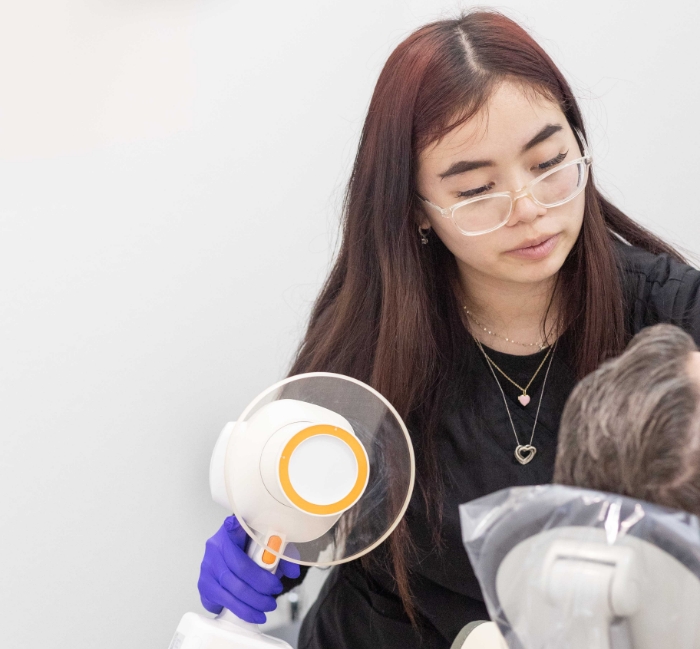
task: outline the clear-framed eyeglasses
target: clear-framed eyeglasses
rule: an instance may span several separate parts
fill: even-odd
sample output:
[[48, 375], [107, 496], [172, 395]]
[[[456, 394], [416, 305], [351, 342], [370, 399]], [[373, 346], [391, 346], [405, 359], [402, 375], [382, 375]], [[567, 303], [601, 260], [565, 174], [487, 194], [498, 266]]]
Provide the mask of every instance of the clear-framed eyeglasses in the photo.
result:
[[465, 236], [476, 236], [492, 232], [505, 225], [510, 218], [516, 201], [526, 196], [539, 206], [546, 208], [553, 208], [569, 202], [583, 191], [587, 183], [589, 170], [592, 160], [582, 134], [575, 130], [583, 149], [583, 157], [560, 164], [536, 177], [521, 189], [517, 191], [498, 192], [466, 199], [455, 204], [448, 208], [442, 208], [419, 195], [419, 197], [425, 204], [439, 212], [443, 217], [450, 218], [458, 230]]

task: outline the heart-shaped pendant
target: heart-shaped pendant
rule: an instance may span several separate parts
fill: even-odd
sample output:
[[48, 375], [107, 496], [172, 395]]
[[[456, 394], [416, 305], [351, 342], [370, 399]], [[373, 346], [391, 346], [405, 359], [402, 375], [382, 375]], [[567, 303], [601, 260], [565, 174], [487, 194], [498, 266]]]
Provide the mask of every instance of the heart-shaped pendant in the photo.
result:
[[530, 396], [526, 394], [521, 394], [523, 395], [518, 396], [518, 400], [523, 406], [527, 406], [531, 400]]
[[529, 444], [527, 445], [518, 445], [515, 450], [515, 456], [518, 462], [524, 465], [528, 464], [534, 457], [536, 453], [536, 448]]

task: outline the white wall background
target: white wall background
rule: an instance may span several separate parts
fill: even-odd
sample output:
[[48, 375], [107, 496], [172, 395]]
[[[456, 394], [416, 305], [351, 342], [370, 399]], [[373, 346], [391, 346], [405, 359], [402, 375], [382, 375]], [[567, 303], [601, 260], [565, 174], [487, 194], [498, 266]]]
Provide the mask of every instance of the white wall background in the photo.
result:
[[[208, 458], [217, 434], [263, 388], [283, 376], [333, 252], [340, 199], [374, 81], [391, 49], [415, 26], [470, 5], [428, 0], [281, 1], [246, 3], [233, 0], [1, 0], [0, 11], [0, 627], [3, 647], [110, 649], [166, 647], [182, 613], [200, 609], [196, 585], [204, 541], [219, 525], [225, 513], [210, 501], [207, 484]], [[640, 0], [515, 0], [494, 4], [530, 28], [563, 69], [581, 97], [588, 118], [598, 177], [616, 201], [640, 221], [694, 253], [700, 253], [698, 77], [700, 6], [695, 0], [668, 0], [661, 5]]]

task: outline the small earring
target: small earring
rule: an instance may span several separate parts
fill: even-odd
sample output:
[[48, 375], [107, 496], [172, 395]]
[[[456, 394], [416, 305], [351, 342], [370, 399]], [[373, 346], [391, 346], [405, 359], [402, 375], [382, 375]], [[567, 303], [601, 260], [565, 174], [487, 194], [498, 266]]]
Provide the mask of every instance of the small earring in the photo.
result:
[[429, 242], [427, 236], [430, 231], [430, 228], [426, 228], [425, 230], [421, 227], [419, 226], [418, 230], [421, 238], [421, 243], [426, 246]]

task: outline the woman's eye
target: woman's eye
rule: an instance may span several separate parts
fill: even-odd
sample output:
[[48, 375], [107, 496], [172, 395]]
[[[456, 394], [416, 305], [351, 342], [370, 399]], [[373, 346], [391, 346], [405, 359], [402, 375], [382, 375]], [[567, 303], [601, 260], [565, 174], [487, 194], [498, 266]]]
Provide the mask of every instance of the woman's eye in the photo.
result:
[[557, 156], [545, 162], [538, 164], [536, 168], [540, 170], [546, 170], [562, 162], [566, 157], [568, 153], [568, 149], [566, 152], [561, 153]]
[[457, 197], [460, 198], [467, 198], [476, 196], [481, 194], [491, 189], [494, 185], [494, 183], [490, 183], [480, 187], [464, 191], [458, 192]]

